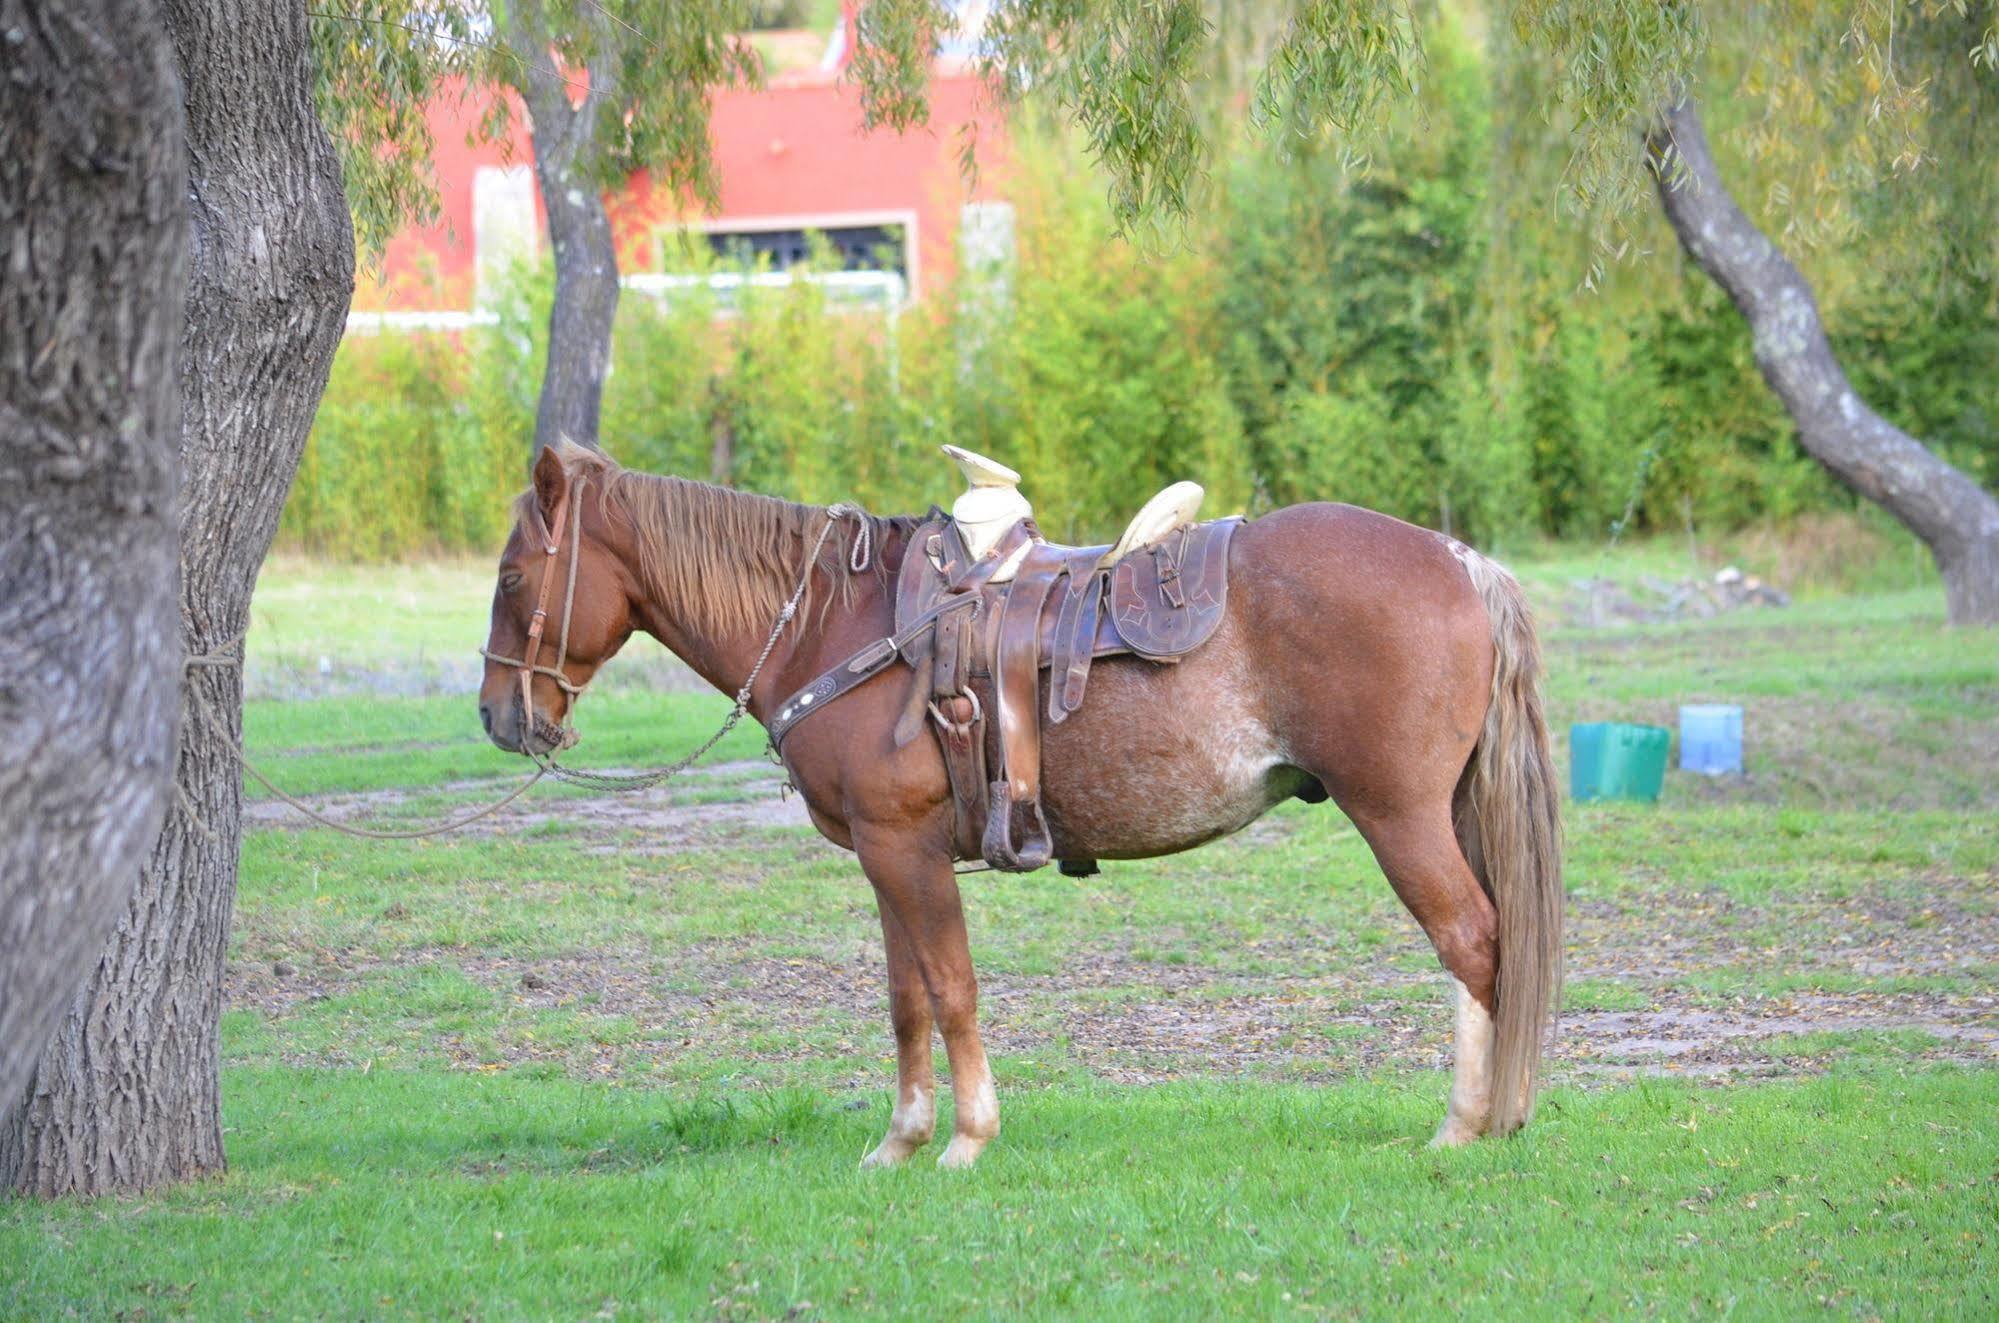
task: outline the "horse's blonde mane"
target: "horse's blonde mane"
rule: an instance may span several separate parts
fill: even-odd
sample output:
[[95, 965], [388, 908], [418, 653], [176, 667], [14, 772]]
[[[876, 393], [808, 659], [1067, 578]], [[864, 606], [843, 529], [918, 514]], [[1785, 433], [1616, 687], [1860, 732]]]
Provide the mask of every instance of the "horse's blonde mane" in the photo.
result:
[[[599, 451], [559, 442], [556, 451], [568, 469], [571, 483], [586, 482], [594, 489], [601, 514], [627, 523], [638, 547], [640, 581], [650, 596], [700, 632], [721, 635], [767, 630], [798, 582], [802, 559], [829, 519], [826, 507], [802, 504], [696, 481], [627, 470]], [[852, 602], [857, 575], [850, 571], [849, 553], [856, 532], [848, 520], [825, 540], [818, 563], [838, 590], [818, 606]], [[534, 540], [547, 537], [532, 488], [517, 500], [515, 514], [523, 534]], [[866, 515], [873, 546], [881, 546], [882, 535], [905, 521]], [[799, 609], [801, 617], [815, 604], [815, 585], [809, 581]], [[867, 572], [880, 575], [879, 560], [872, 560]]]

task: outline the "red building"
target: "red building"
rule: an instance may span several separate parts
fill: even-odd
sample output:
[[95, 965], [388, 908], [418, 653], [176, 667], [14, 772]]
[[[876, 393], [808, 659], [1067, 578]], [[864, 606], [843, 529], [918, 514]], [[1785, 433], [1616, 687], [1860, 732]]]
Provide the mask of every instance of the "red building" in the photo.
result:
[[[901, 134], [863, 129], [859, 89], [846, 81], [837, 58], [774, 75], [762, 91], [719, 91], [714, 100], [711, 131], [719, 184], [719, 209], [707, 215], [659, 195], [642, 173], [608, 201], [623, 274], [671, 271], [679, 244], [664, 241], [692, 230], [726, 253], [766, 254], [781, 269], [802, 253], [806, 231], [824, 234], [851, 267], [899, 270], [908, 298], [919, 298], [955, 267], [958, 233], [966, 205], [990, 200], [1004, 129], [976, 78], [941, 60], [930, 87], [930, 124]], [[478, 301], [480, 286], [544, 236], [525, 115], [517, 112], [508, 141], [467, 143], [479, 119], [478, 105], [451, 96], [430, 109], [442, 210], [438, 223], [409, 229], [390, 243], [379, 280], [364, 279], [354, 307], [368, 312], [467, 311]], [[966, 182], [959, 165], [961, 133], [977, 132], [981, 171], [977, 185]]]

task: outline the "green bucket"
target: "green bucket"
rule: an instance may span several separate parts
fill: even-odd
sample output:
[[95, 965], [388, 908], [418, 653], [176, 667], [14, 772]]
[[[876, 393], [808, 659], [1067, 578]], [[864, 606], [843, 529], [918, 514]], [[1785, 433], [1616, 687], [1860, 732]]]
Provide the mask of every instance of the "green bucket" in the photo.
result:
[[1574, 724], [1570, 729], [1571, 761], [1571, 792], [1574, 800], [1615, 799], [1655, 802], [1661, 793], [1670, 747], [1670, 731], [1661, 727], [1623, 723], [1603, 722]]

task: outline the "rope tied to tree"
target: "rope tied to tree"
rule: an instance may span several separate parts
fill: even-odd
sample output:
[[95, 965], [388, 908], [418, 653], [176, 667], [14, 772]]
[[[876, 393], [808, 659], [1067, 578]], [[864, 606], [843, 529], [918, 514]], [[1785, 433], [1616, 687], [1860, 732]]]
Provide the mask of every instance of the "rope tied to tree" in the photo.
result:
[[[420, 829], [386, 830], [359, 828], [331, 818], [279, 787], [257, 766], [231, 728], [226, 716], [209, 697], [191, 688], [187, 691], [187, 710], [218, 744], [226, 748], [252, 779], [285, 804], [323, 826], [351, 836], [380, 840], [407, 840], [437, 836], [463, 828], [494, 813], [521, 797], [548, 773], [541, 767], [502, 798], [459, 818]], [[242, 670], [242, 651], [247, 631], [241, 631], [205, 652], [184, 658], [184, 670], [207, 667]], [[182, 804], [192, 818], [206, 833], [207, 827], [192, 811], [192, 805]]]

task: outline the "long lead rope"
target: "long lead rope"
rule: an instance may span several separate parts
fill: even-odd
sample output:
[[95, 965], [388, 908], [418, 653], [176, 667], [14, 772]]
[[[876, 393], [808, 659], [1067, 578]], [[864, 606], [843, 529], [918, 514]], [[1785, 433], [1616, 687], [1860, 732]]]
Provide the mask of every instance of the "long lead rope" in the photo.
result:
[[[232, 734], [220, 715], [206, 698], [190, 690], [188, 708], [213, 739], [227, 749], [252, 779], [285, 804], [321, 825], [350, 836], [380, 840], [406, 840], [433, 837], [460, 829], [489, 816], [515, 801], [547, 775], [547, 769], [539, 768], [502, 798], [461, 817], [428, 827], [405, 830], [384, 830], [360, 828], [333, 819], [277, 786], [252, 760], [241, 741]], [[243, 644], [241, 633], [211, 652], [187, 658], [184, 667], [242, 668], [242, 657], [231, 654]]]
[[[747, 712], [751, 688], [774, 649], [783, 629], [794, 618], [826, 542], [840, 519], [851, 517], [860, 519], [848, 565], [856, 572], [865, 571], [871, 561], [871, 530], [860, 507], [843, 501], [827, 508], [828, 519], [805, 562], [798, 583], [780, 611], [753, 668], [736, 695], [732, 709], [717, 731], [695, 750], [669, 766], [634, 774], [601, 773], [564, 767], [549, 757], [531, 755], [537, 770], [506, 795], [463, 816], [434, 825], [406, 830], [363, 829], [331, 818], [276, 785], [257, 765], [205, 698], [190, 692], [190, 711], [264, 789], [296, 811], [323, 826], [349, 836], [379, 840], [409, 840], [438, 836], [470, 826], [514, 802], [548, 775], [568, 783], [609, 791], [635, 791], [654, 787], [685, 772], [729, 734]], [[185, 668], [220, 667], [241, 669], [244, 634], [238, 634], [210, 652], [186, 658]], [[573, 579], [565, 603], [561, 650], [566, 655], [569, 609], [573, 602]]]

